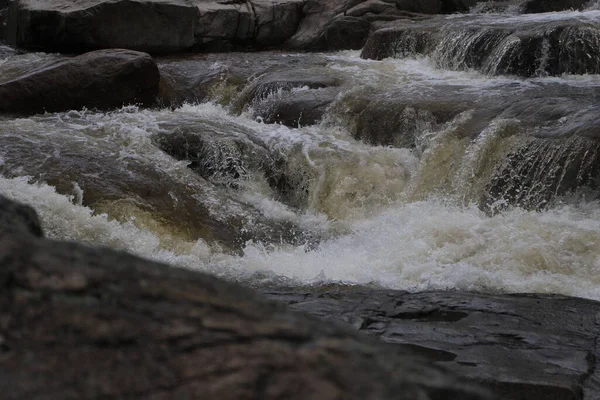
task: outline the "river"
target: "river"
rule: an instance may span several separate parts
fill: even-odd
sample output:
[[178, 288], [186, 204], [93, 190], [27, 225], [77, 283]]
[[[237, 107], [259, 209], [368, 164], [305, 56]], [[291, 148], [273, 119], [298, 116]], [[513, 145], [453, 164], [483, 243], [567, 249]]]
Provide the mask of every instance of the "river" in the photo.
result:
[[[0, 117], [0, 193], [36, 207], [48, 237], [117, 248], [179, 267], [200, 270], [250, 285], [361, 285], [417, 291], [439, 289], [491, 292], [534, 292], [566, 294], [600, 300], [600, 207], [596, 187], [598, 181], [597, 104], [600, 76], [594, 73], [550, 75], [539, 69], [530, 77], [502, 74], [487, 64], [480, 69], [455, 61], [469, 52], [444, 52], [449, 43], [442, 43], [435, 52], [374, 60], [362, 59], [358, 50], [308, 56], [304, 54], [262, 53], [256, 57], [284, 67], [299, 64], [301, 68], [344, 82], [320, 124], [289, 126], [266, 123], [256, 110], [269, 102], [314, 90], [302, 85], [286, 90], [274, 90], [240, 108], [235, 101], [246, 94], [215, 90], [210, 100], [152, 110], [130, 106], [109, 112], [78, 110], [20, 118]], [[583, 11], [514, 16], [512, 7], [489, 14], [480, 6], [473, 15], [447, 17], [442, 25], [462, 18], [477, 26], [500, 24], [549, 24], [572, 19], [599, 27], [600, 15], [595, 6]], [[163, 151], [173, 136], [191, 133], [202, 138], [202, 150], [194, 160], [175, 159]], [[201, 65], [221, 72], [241, 62], [241, 56], [231, 55], [159, 60], [162, 65]], [[8, 53], [0, 63], [6, 74], [59, 55]], [[364, 109], [388, 110], [396, 131], [387, 134], [386, 112], [364, 120], [365, 112], [353, 112], [359, 102]]]

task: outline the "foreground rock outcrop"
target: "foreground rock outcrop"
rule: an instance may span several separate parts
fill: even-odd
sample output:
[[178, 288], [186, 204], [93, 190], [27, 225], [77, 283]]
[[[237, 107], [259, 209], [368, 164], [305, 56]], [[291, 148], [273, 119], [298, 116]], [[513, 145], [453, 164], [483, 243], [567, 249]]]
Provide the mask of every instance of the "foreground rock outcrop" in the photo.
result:
[[[248, 290], [203, 274], [172, 268], [118, 252], [39, 238], [40, 228], [31, 216], [33, 212], [2, 198], [0, 204], [0, 286], [1, 372], [0, 389], [12, 399], [94, 399], [102, 397], [160, 399], [444, 399], [491, 399], [485, 392], [427, 361], [409, 348], [394, 348], [373, 342], [344, 328], [293, 312], [261, 298]], [[15, 224], [23, 224], [17, 232], [13, 228]]]
[[312, 293], [295, 289], [291, 290], [263, 290], [272, 298], [291, 305], [293, 309], [309, 313], [326, 319], [346, 322], [359, 331], [377, 337], [383, 342], [410, 346], [416, 351], [461, 374], [475, 379], [491, 389], [503, 399], [541, 400], [552, 399], [558, 400], [595, 399], [600, 398], [600, 350], [598, 346], [600, 335], [600, 303], [592, 301], [553, 295], [491, 295], [456, 292], [437, 292], [411, 293], [395, 291], [345, 289]]
[[131, 50], [113, 49], [95, 51], [73, 58], [56, 60], [40, 66], [8, 81], [0, 82], [0, 111], [27, 114], [47, 111], [51, 112], [85, 108], [110, 109], [129, 104], [152, 105], [156, 100], [160, 76], [155, 61], [147, 54]]

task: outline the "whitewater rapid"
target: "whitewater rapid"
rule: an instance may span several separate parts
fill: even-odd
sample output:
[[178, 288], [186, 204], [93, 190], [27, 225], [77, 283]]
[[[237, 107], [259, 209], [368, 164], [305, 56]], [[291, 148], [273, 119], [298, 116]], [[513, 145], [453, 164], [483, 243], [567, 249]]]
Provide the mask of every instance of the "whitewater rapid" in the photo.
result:
[[[491, 173], [490, 160], [500, 161], [521, 139], [513, 133], [520, 123], [515, 117], [497, 118], [473, 141], [459, 134], [474, 112], [468, 109], [449, 122], [435, 127], [423, 119], [414, 149], [373, 145], [354, 139], [342, 120], [343, 99], [341, 95], [321, 125], [292, 128], [262, 123], [249, 108], [239, 115], [216, 103], [186, 104], [176, 109], [142, 110], [132, 106], [106, 113], [85, 110], [1, 120], [4, 146], [0, 151], [0, 193], [33, 206], [40, 215], [47, 237], [121, 249], [174, 266], [203, 271], [253, 286], [345, 284], [419, 291], [433, 289], [466, 290], [489, 292], [527, 292], [558, 293], [600, 300], [600, 203], [583, 198], [559, 199], [548, 208], [535, 211], [514, 207], [483, 210], [477, 202]], [[187, 189], [217, 222], [233, 215], [251, 227], [255, 217], [246, 206], [270, 221], [286, 221], [318, 236], [318, 242], [304, 243], [246, 241], [239, 253], [228, 251], [208, 239], [175, 231], [165, 218], [143, 210], [127, 197], [107, 200], [85, 188], [85, 182], [94, 182], [89, 172], [78, 172], [79, 162], [113, 162], [110, 167], [125, 173], [114, 175], [120, 179], [136, 174], [143, 176], [122, 191], [140, 190], [156, 176], [165, 176], [180, 189], [165, 190], [175, 205]], [[357, 51], [324, 55], [329, 70], [347, 79], [350, 94], [371, 88], [397, 89], [408, 96], [450, 91], [481, 100], [533, 91], [594, 89], [600, 86], [600, 75], [521, 78], [506, 76], [487, 76], [475, 71], [441, 71], [425, 56], [377, 61], [359, 59]], [[257, 171], [251, 171], [235, 188], [216, 186], [197, 176], [184, 161], [177, 161], [155, 146], [154, 138], [179, 126], [204, 129], [285, 158], [288, 175], [296, 174], [301, 188], [293, 206], [280, 198]], [[58, 190], [46, 181], [54, 167], [59, 178], [67, 174], [70, 180]], [[46, 55], [32, 54], [11, 62], [17, 67], [45, 59]], [[565, 13], [558, 16], [537, 16], [525, 18], [579, 18], [581, 14]], [[598, 19], [598, 11], [590, 11], [581, 18]], [[41, 161], [24, 159], [42, 152]]]

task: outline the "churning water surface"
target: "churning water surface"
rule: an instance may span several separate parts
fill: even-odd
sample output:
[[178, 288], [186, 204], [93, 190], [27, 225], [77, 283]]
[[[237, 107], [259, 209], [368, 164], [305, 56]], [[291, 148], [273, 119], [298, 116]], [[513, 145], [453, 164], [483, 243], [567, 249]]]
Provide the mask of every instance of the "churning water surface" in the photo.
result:
[[[372, 145], [353, 139], [338, 109], [344, 104], [342, 96], [321, 125], [295, 128], [265, 124], [253, 118], [250, 111], [237, 115], [214, 103], [183, 106], [177, 109], [143, 110], [132, 107], [105, 113], [77, 111], [14, 119], [4, 118], [0, 130], [2, 134], [0, 193], [36, 207], [49, 237], [128, 250], [141, 256], [181, 267], [205, 271], [252, 285], [273, 284], [299, 285], [336, 282], [412, 290], [451, 289], [484, 291], [561, 293], [600, 300], [600, 203], [577, 196], [557, 201], [539, 211], [513, 207], [482, 209], [477, 202], [486, 186], [482, 180], [493, 172], [488, 160], [501, 161], [507, 150], [522, 140], [509, 133], [519, 128], [519, 118], [495, 118], [474, 140], [456, 134], [473, 115], [468, 109], [446, 123], [433, 127], [424, 116], [415, 148], [403, 148]], [[552, 85], [587, 88], [600, 86], [600, 78], [596, 75], [525, 79], [499, 76], [489, 77], [473, 71], [447, 71], [436, 69], [427, 58], [374, 61], [360, 60], [356, 51], [329, 55], [329, 69], [353, 78], [353, 91], [392, 86], [416, 93], [449, 86], [480, 100]], [[244, 178], [234, 185], [216, 185], [188, 168], [188, 162], [175, 160], [156, 147], [153, 138], [182, 126], [204, 129], [253, 147], [248, 157], [263, 157], [263, 150], [284, 160], [284, 173], [294, 175], [299, 191], [293, 201], [283, 201], [258, 169], [246, 168]], [[237, 253], [194, 231], [179, 232], [177, 215], [169, 215], [169, 204], [160, 209], [163, 199], [152, 200], [145, 190], [154, 184], [173, 186], [160, 188], [174, 205], [195, 201], [207, 216], [224, 223], [230, 218], [243, 221], [240, 229], [251, 229], [259, 217], [269, 222], [287, 222], [319, 239], [309, 242], [248, 240]]]

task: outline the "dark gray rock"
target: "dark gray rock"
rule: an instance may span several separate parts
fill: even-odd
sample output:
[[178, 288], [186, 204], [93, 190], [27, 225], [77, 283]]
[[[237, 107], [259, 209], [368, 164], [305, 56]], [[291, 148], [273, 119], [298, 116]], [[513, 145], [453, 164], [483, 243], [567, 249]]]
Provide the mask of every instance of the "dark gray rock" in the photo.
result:
[[339, 116], [354, 137], [367, 143], [374, 145], [394, 146], [401, 148], [414, 148], [421, 134], [425, 131], [435, 131], [458, 115], [474, 106], [474, 99], [470, 96], [461, 93], [460, 87], [436, 87], [435, 91], [420, 93], [409, 93], [401, 89], [388, 89], [383, 97], [378, 90], [356, 91], [344, 94], [336, 104], [331, 113]]
[[526, 0], [522, 6], [523, 12], [528, 13], [539, 13], [559, 11], [567, 10], [572, 9], [580, 9], [591, 1], [587, 0]]
[[516, 75], [525, 77], [570, 74], [596, 74], [600, 72], [600, 48], [597, 44], [597, 38], [600, 33], [598, 26], [577, 20], [549, 21], [499, 22], [492, 24], [478, 16], [468, 16], [461, 19], [446, 20], [439, 18], [434, 18], [417, 23], [395, 22], [389, 24], [373, 33], [366, 42], [361, 56], [368, 59], [381, 59], [389, 57], [401, 58], [418, 54], [429, 55], [440, 68], [449, 69], [476, 69], [491, 75]]
[[258, 103], [254, 108], [254, 112], [256, 116], [260, 116], [265, 123], [277, 123], [292, 127], [296, 127], [316, 124], [321, 121], [327, 110], [339, 94], [341, 89], [338, 87], [329, 87], [321, 89], [311, 89], [285, 92], [265, 99]]
[[43, 232], [40, 221], [34, 209], [28, 206], [10, 200], [0, 195], [0, 231], [5, 233], [26, 234], [31, 234], [37, 237], [43, 237]]
[[62, 59], [42, 65], [8, 81], [0, 83], [0, 111], [25, 114], [87, 108], [110, 109], [130, 104], [153, 105], [158, 92], [159, 72], [155, 62], [148, 54], [127, 50], [100, 50], [69, 59]]
[[410, 348], [441, 365], [447, 366], [461, 375], [475, 379], [492, 390], [503, 399], [519, 400], [554, 399], [597, 399], [600, 395], [599, 349], [597, 345], [600, 334], [600, 303], [588, 300], [550, 295], [491, 295], [455, 292], [439, 292], [411, 293], [394, 291], [341, 288], [337, 291], [309, 292], [290, 290], [263, 290], [271, 298], [289, 304], [292, 309], [315, 315], [325, 319], [346, 322], [359, 331], [377, 337], [384, 342]]
[[485, 391], [424, 359], [411, 349], [397, 349], [374, 342], [343, 327], [289, 311], [283, 306], [267, 301], [246, 289], [206, 275], [158, 264], [123, 253], [0, 231], [0, 311], [2, 318], [0, 389], [14, 399], [44, 398], [77, 399], [117, 398], [180, 399], [186, 398], [263, 400], [276, 399], [432, 399], [483, 400], [492, 398]]
[[[246, 53], [236, 52], [213, 54], [200, 54], [160, 58], [156, 59], [161, 75], [161, 80], [159, 92], [159, 99], [162, 104], [176, 107], [185, 102], [190, 103], [202, 102], [210, 100], [217, 102], [225, 106], [233, 104], [238, 112], [254, 100], [252, 96], [246, 89], [250, 81], [252, 85], [262, 81], [259, 77], [266, 81], [270, 79], [270, 75], [275, 74], [270, 84], [272, 88], [276, 88], [276, 80], [285, 81], [279, 86], [284, 88], [286, 79], [290, 81], [288, 87], [294, 87], [303, 86], [303, 82], [293, 83], [299, 79], [295, 75], [299, 71], [305, 81], [308, 77], [302, 70], [320, 68], [328, 64], [325, 56], [313, 53], [298, 55], [282, 54], [278, 52], [265, 51], [254, 53]], [[338, 84], [340, 80], [332, 82], [330, 78], [326, 84]], [[286, 70], [294, 71], [286, 74]], [[322, 71], [316, 75], [323, 75]]]
[[201, 14], [195, 5], [183, 0], [153, 1], [138, 0], [130, 1], [117, 1], [83, 0], [75, 2], [64, 0], [49, 1], [39, 0], [16, 0], [11, 3], [8, 21], [7, 39], [9, 44], [30, 49], [42, 49], [47, 51], [80, 52], [102, 48], [125, 48], [149, 52], [172, 52], [191, 48], [195, 42], [195, 28]]
[[102, 48], [126, 48], [153, 53], [173, 53], [191, 49], [215, 51], [222, 51], [237, 48], [261, 48], [277, 46], [293, 35], [300, 21], [303, 0], [206, 1], [200, 0], [120, 0], [116, 1], [82, 0], [75, 3], [65, 0], [48, 2], [40, 0], [15, 0], [11, 5], [8, 20], [7, 40], [9, 44], [30, 49], [43, 49], [47, 51], [78, 52]]

